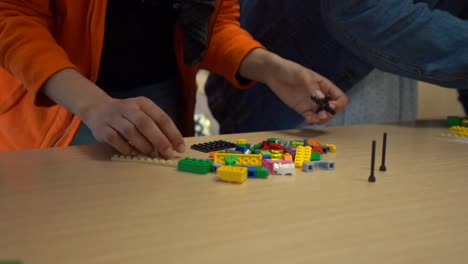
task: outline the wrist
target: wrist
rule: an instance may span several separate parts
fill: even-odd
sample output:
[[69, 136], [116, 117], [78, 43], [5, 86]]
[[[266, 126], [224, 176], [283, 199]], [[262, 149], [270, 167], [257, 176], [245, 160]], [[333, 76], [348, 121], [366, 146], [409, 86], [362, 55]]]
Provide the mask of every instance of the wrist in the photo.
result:
[[92, 108], [98, 105], [114, 99], [108, 95], [101, 89], [74, 69], [64, 69], [54, 74], [44, 85], [41, 91], [51, 99], [82, 119], [84, 120]]
[[115, 99], [111, 97], [99, 88], [96, 92], [89, 92], [83, 95], [79, 99], [74, 108], [72, 112], [87, 124], [87, 121], [90, 119], [94, 109], [99, 106], [107, 103]]
[[241, 64], [239, 68], [239, 73], [242, 77], [267, 84], [271, 83], [271, 81], [274, 77], [276, 72], [279, 70], [281, 63], [283, 59], [279, 56], [262, 48], [258, 48], [251, 51], [244, 59]]

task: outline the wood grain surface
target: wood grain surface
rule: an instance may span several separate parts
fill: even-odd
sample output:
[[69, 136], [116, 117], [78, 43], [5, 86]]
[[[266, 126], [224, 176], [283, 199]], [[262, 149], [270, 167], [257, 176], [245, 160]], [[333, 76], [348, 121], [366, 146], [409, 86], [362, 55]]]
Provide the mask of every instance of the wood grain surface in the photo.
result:
[[[214, 174], [200, 175], [177, 172], [175, 168], [147, 164], [109, 161], [114, 152], [104, 146], [90, 146], [8, 152], [0, 152], [0, 259], [20, 259], [25, 264], [78, 263], [321, 263], [468, 263], [468, 145], [443, 139], [439, 134], [446, 129], [398, 125], [373, 125], [258, 133], [186, 139], [187, 145], [220, 139], [234, 141], [239, 138], [245, 138], [253, 144], [271, 136], [286, 139], [313, 139], [337, 145], [337, 153], [327, 154], [324, 158], [335, 160], [337, 168], [333, 171], [297, 172], [297, 176], [271, 176], [267, 179], [249, 179], [242, 185], [219, 182]], [[377, 140], [376, 169], [380, 166], [382, 132], [388, 132], [387, 161], [387, 173], [376, 171], [377, 182], [369, 184], [371, 140]], [[186, 155], [192, 157], [207, 157], [205, 153], [189, 150]]]

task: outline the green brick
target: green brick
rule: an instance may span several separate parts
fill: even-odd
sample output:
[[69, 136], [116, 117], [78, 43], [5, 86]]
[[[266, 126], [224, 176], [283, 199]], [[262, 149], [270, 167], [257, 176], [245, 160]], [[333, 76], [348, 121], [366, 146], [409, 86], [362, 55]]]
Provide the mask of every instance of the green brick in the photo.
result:
[[250, 149], [250, 153], [252, 153], [256, 150], [261, 148], [262, 146], [262, 144], [260, 143], [258, 144], [253, 145]]
[[456, 126], [460, 126], [462, 121], [462, 118], [461, 117], [453, 116], [448, 116], [447, 119], [447, 123], [448, 127]]
[[300, 146], [304, 146], [304, 141], [302, 140], [293, 140], [289, 142], [290, 147], [291, 146], [296, 146], [294, 147]]
[[205, 159], [185, 158], [178, 162], [178, 170], [181, 171], [194, 173], [199, 174], [207, 174], [211, 172], [212, 171], [213, 161]]
[[311, 155], [311, 159], [309, 160], [314, 161], [320, 161], [322, 158], [320, 153], [318, 152], [312, 152]]
[[288, 146], [288, 141], [286, 140], [282, 140], [278, 139], [277, 141], [276, 139], [276, 143], [284, 146]]
[[255, 149], [260, 149], [262, 147], [262, 143], [258, 143], [258, 144], [253, 145], [252, 148]]
[[269, 174], [269, 170], [267, 168], [260, 166], [256, 168], [256, 178], [260, 178], [264, 179], [268, 178]]
[[22, 261], [16, 260], [0, 260], [0, 264], [22, 264]]
[[277, 139], [278, 138], [268, 138], [267, 140], [268, 142], [272, 142], [275, 143]]

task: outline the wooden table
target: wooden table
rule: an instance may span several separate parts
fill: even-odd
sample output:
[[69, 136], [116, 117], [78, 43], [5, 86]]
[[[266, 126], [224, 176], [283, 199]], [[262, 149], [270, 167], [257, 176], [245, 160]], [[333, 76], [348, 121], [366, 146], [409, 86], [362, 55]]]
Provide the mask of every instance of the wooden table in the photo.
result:
[[[444, 128], [426, 128], [397, 125], [389, 126], [374, 125], [330, 128], [315, 130], [249, 134], [187, 139], [187, 144], [199, 143], [218, 139], [233, 140], [243, 138], [256, 142], [271, 137], [290, 139], [310, 138], [337, 145], [337, 154], [327, 154], [327, 158], [336, 161], [336, 171], [298, 172], [297, 176], [272, 176], [265, 180], [249, 179], [242, 185], [219, 182], [213, 174], [203, 176], [178, 172], [173, 168], [142, 164], [111, 162], [109, 149], [102, 146], [9, 152], [0, 153], [0, 259], [20, 259], [25, 264], [82, 263], [330, 263], [468, 263], [468, 144], [452, 142], [439, 137]], [[368, 183], [370, 163], [371, 139], [377, 139], [376, 169], [380, 164], [382, 134], [388, 131], [387, 173], [376, 172], [377, 183]], [[206, 157], [202, 152], [188, 151], [187, 156]]]

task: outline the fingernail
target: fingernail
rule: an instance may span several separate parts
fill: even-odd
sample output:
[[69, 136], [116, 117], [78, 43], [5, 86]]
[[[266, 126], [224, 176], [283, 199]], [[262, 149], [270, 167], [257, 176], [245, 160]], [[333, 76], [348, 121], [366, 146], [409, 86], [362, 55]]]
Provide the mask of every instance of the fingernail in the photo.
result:
[[314, 123], [319, 123], [319, 119], [317, 117], [313, 117], [311, 120], [311, 123], [316, 124]]
[[328, 118], [327, 114], [323, 111], [321, 111], [318, 115], [319, 119], [324, 120]]
[[172, 148], [168, 147], [170, 148], [167, 148], [167, 149], [163, 151], [163, 155], [166, 157], [173, 157], [174, 152]]
[[183, 144], [178, 145], [177, 150], [180, 154], [181, 153], [185, 152], [186, 146], [185, 148], [185, 144], [181, 143]]
[[313, 95], [315, 96], [319, 99], [323, 99], [325, 97], [323, 93], [318, 89], [317, 89], [313, 91]]

